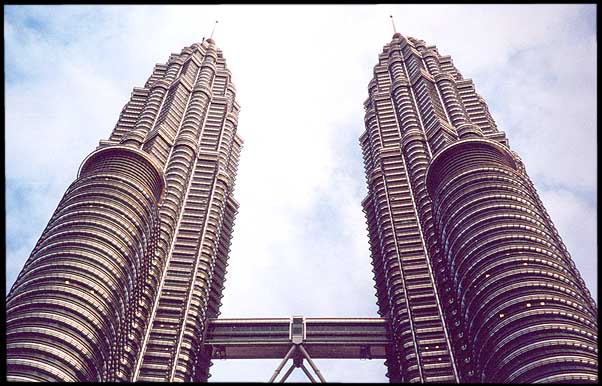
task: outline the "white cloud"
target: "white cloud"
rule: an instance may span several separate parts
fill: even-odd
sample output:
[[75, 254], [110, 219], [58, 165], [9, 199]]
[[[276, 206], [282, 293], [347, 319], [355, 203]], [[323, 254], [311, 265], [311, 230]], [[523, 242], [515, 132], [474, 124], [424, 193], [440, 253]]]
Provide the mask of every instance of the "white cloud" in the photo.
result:
[[[6, 163], [7, 193], [24, 191], [21, 200], [7, 201], [7, 286], [20, 268], [82, 160], [101, 140], [108, 137], [133, 87], [143, 85], [155, 64], [211, 33], [214, 20], [219, 19], [214, 38], [226, 57], [242, 108], [238, 130], [245, 140], [235, 195], [241, 206], [236, 222], [221, 316], [288, 316], [299, 313], [308, 316], [377, 316], [365, 223], [360, 203], [366, 190], [357, 138], [363, 130], [363, 103], [378, 55], [392, 36], [389, 14], [394, 14], [398, 32], [436, 44], [441, 54], [450, 54], [463, 76], [474, 78], [477, 90], [487, 100], [500, 129], [507, 132], [512, 147], [520, 153], [568, 247], [583, 271], [597, 260], [596, 226], [596, 54], [594, 6], [544, 5], [508, 6], [475, 5], [254, 6], [213, 6], [111, 6], [5, 7], [6, 101]], [[327, 362], [326, 379], [385, 381], [383, 362], [369, 371], [355, 362]], [[278, 362], [263, 368], [233, 363], [213, 366], [213, 380], [267, 380]], [[591, 269], [584, 279], [595, 294], [597, 278]], [[46, 190], [27, 193], [32, 184]], [[20, 213], [31, 214], [25, 222]]]

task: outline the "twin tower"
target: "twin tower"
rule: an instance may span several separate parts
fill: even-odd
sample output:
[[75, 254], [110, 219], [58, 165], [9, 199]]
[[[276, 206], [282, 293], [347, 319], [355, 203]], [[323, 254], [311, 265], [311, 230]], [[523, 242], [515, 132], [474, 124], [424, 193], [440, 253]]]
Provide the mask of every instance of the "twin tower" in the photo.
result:
[[[285, 339], [291, 346], [284, 359], [292, 358], [306, 371], [293, 352], [298, 349], [313, 366], [305, 340], [341, 325], [371, 332], [382, 322], [383, 342], [366, 340], [358, 349], [365, 357], [381, 345], [390, 382], [597, 382], [597, 307], [547, 213], [518, 155], [512, 151], [470, 79], [464, 79], [449, 58], [423, 42], [396, 33], [380, 54], [364, 105], [366, 130], [360, 137], [369, 194], [362, 203], [366, 217], [380, 318], [344, 321], [291, 319], [284, 324], [274, 319], [270, 334], [263, 334], [259, 323], [250, 323], [264, 339]], [[7, 372], [9, 381], [207, 381], [211, 360], [224, 353], [235, 326], [218, 318], [234, 221], [238, 208], [233, 192], [242, 139], [237, 135], [238, 106], [230, 73], [221, 52], [210, 38], [172, 55], [166, 64], [157, 64], [144, 87], [134, 89], [112, 133], [83, 161], [75, 181], [69, 186], [6, 299]], [[272, 347], [265, 342], [258, 350], [239, 351], [241, 356], [268, 355]], [[354, 343], [342, 342], [329, 352], [353, 353]], [[223, 331], [223, 346], [219, 346], [209, 332]], [[322, 333], [322, 341], [334, 344], [335, 336]]]

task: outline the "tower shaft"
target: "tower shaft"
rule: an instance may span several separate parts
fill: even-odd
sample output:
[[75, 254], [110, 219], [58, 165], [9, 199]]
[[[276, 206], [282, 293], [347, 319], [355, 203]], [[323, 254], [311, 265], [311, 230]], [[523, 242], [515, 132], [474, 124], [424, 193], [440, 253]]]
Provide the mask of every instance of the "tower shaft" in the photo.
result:
[[201, 44], [194, 44], [171, 56], [167, 64], [158, 64], [143, 88], [135, 88], [112, 133], [83, 163], [77, 179], [68, 189], [10, 292], [7, 301], [7, 337], [8, 375], [10, 380], [122, 381], [178, 381], [207, 380], [211, 358], [200, 349], [207, 319], [218, 317], [234, 219], [239, 207], [232, 194], [242, 140], [236, 132], [239, 108], [224, 58], [211, 38]]
[[461, 382], [520, 382], [596, 380], [596, 333], [597, 319], [596, 306], [539, 198], [518, 155], [510, 149], [504, 133], [498, 130], [483, 99], [476, 93], [471, 80], [463, 78], [448, 56], [441, 56], [435, 47], [396, 33], [383, 50], [369, 86], [369, 96], [364, 105], [366, 130], [360, 138], [369, 193], [363, 203], [367, 219], [380, 315], [390, 320], [394, 350], [386, 361], [390, 380], [410, 382], [456, 381]]

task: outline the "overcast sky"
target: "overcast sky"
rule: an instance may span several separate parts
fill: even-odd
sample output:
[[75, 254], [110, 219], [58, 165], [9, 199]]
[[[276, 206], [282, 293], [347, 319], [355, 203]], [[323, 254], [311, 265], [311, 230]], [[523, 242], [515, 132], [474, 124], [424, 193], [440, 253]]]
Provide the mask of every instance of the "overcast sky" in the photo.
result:
[[[245, 142], [240, 161], [235, 196], [241, 205], [234, 231], [221, 317], [336, 317], [377, 317], [366, 226], [360, 203], [367, 192], [358, 137], [363, 131], [363, 103], [378, 55], [394, 34], [388, 15], [394, 15], [398, 32], [437, 46], [442, 55], [450, 54], [464, 78], [472, 78], [501, 130], [506, 132], [511, 147], [521, 155], [542, 199], [595, 299], [597, 291], [597, 134], [596, 5], [453, 5], [267, 6], [11, 6], [4, 6], [6, 198], [6, 289], [7, 293], [84, 157], [109, 136], [133, 88], [143, 86], [156, 63], [165, 63], [170, 55], [210, 35], [215, 20], [220, 20], [213, 37], [233, 75], [241, 110], [238, 129]], [[383, 361], [319, 360], [318, 365], [327, 381], [386, 381]], [[211, 381], [267, 381], [280, 360], [230, 361], [214, 361]], [[288, 379], [306, 381], [299, 369]]]

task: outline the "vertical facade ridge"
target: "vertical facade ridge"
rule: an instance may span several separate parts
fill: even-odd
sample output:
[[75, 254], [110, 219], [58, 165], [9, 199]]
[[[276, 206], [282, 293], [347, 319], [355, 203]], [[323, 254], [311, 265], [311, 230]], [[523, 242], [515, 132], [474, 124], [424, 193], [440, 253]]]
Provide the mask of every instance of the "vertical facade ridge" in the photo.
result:
[[[510, 150], [505, 134], [498, 130], [483, 98], [476, 93], [473, 82], [462, 77], [449, 56], [441, 56], [435, 46], [427, 46], [425, 42], [396, 33], [380, 55], [369, 85], [369, 98], [364, 102], [366, 130], [360, 137], [369, 193], [362, 203], [367, 220], [379, 315], [390, 319], [392, 344], [386, 364], [391, 382], [565, 382], [597, 380], [597, 310], [593, 300], [541, 201], [517, 154]], [[407, 249], [414, 241], [417, 249]]]

